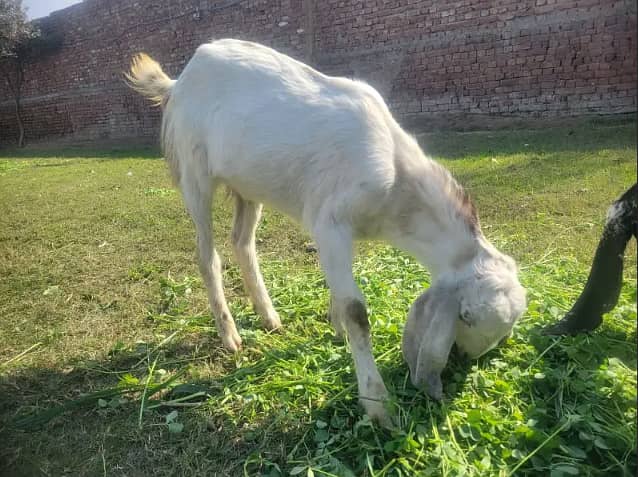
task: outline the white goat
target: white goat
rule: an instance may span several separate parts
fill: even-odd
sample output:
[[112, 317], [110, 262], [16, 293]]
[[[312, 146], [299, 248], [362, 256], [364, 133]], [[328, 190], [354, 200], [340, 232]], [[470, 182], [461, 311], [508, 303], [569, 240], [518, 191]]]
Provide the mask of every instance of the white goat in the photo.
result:
[[403, 350], [412, 372], [412, 381], [437, 398], [441, 395], [440, 375], [454, 341], [474, 357], [486, 351], [506, 335], [525, 308], [525, 292], [518, 282], [515, 262], [492, 247], [482, 235], [475, 210], [466, 194], [445, 169], [425, 156], [415, 140], [402, 130], [377, 92], [365, 83], [323, 75], [306, 65], [262, 45], [228, 38], [200, 46], [177, 80], [171, 80], [156, 62], [142, 53], [134, 59], [128, 78], [133, 88], [163, 107], [161, 139], [164, 154], [196, 227], [200, 267], [223, 346], [234, 352], [242, 343], [224, 297], [220, 261], [214, 247], [211, 225], [211, 204], [215, 188], [222, 183], [234, 192], [236, 203], [232, 240], [247, 291], [257, 312], [269, 330], [282, 326], [266, 290], [257, 262], [254, 235], [263, 202], [301, 222], [310, 231], [318, 247], [321, 265], [331, 292], [331, 320], [338, 333], [347, 332], [354, 359], [361, 401], [367, 413], [387, 425], [391, 421], [383, 404], [388, 394], [373, 358], [365, 301], [352, 275], [353, 239], [381, 238], [409, 252], [432, 271], [435, 284], [411, 308]]

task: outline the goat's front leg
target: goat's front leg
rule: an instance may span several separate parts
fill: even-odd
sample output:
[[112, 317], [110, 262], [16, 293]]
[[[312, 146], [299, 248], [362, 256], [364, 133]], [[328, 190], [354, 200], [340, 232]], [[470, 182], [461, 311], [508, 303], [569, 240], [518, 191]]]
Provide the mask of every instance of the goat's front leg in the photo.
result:
[[335, 227], [334, 222], [329, 225], [321, 225], [315, 228], [315, 239], [318, 245], [320, 260], [331, 294], [331, 319], [333, 323], [343, 325], [347, 333], [354, 360], [359, 392], [359, 399], [367, 414], [385, 427], [393, 427], [393, 422], [385, 406], [388, 393], [376, 365], [372, 352], [369, 323], [363, 295], [357, 286], [352, 273], [352, 236], [350, 230], [344, 227]]
[[227, 304], [223, 289], [221, 261], [214, 246], [212, 227], [211, 208], [213, 187], [207, 183], [202, 183], [202, 179], [185, 182], [188, 178], [183, 178], [182, 188], [182, 194], [189, 213], [196, 227], [199, 269], [206, 287], [211, 310], [216, 322], [216, 327], [225, 348], [233, 352], [238, 350], [241, 346], [242, 341], [237, 331], [236, 326]]
[[242, 273], [245, 288], [253, 304], [255, 310], [262, 318], [264, 326], [268, 329], [273, 330], [281, 327], [281, 321], [273, 306], [264, 283], [259, 267], [255, 245], [255, 232], [261, 213], [262, 205], [244, 199], [235, 192], [235, 201], [236, 201], [234, 222], [232, 234], [232, 240], [234, 252]]
[[335, 331], [336, 338], [340, 340], [345, 339], [346, 332], [344, 324], [341, 320], [342, 317], [332, 311], [333, 305], [332, 298], [330, 302], [328, 314], [328, 318], [332, 325]]

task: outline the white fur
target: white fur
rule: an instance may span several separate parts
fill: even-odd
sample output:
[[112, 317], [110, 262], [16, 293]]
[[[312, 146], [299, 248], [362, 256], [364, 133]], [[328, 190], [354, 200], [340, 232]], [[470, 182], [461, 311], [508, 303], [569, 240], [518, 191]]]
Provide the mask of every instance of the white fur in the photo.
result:
[[612, 203], [612, 205], [608, 208], [606, 218], [606, 224], [609, 225], [613, 221], [617, 220], [621, 217], [624, 212], [625, 207], [625, 203], [619, 200]]
[[[230, 349], [236, 349], [241, 343], [224, 299], [217, 256], [211, 241], [210, 204], [215, 186], [225, 184], [241, 199], [252, 204], [266, 203], [302, 223], [313, 234], [332, 297], [332, 320], [349, 333], [363, 405], [371, 416], [387, 422], [388, 417], [381, 402], [387, 394], [372, 356], [369, 333], [348, 315], [348, 303], [364, 300], [352, 276], [352, 241], [361, 238], [382, 238], [415, 255], [443, 283], [463, 285], [463, 304], [478, 323], [486, 310], [500, 321], [513, 322], [524, 306], [513, 261], [496, 251], [477, 230], [473, 231], [459, 207], [460, 187], [442, 167], [425, 156], [415, 140], [402, 130], [375, 89], [361, 82], [327, 76], [291, 58], [258, 44], [235, 40], [220, 40], [200, 46], [175, 83], [162, 80], [163, 115], [162, 140], [165, 153], [197, 228], [201, 268], [222, 341]], [[254, 249], [254, 230], [259, 213], [252, 213], [257, 218], [249, 219], [238, 254], [246, 284], [257, 309], [273, 327], [280, 325], [258, 271]], [[142, 93], [148, 85], [136, 85]]]

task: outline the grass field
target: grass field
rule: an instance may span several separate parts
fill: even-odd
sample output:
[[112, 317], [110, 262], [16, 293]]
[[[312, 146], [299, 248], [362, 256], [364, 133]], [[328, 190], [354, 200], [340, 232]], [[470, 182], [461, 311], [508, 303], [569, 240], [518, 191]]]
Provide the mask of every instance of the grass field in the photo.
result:
[[528, 290], [529, 307], [507, 344], [472, 362], [453, 354], [444, 376], [444, 402], [433, 402], [412, 387], [400, 351], [400, 337], [409, 304], [429, 285], [429, 275], [409, 257], [383, 244], [361, 243], [354, 270], [369, 303], [376, 360], [391, 393], [402, 429], [391, 432], [374, 427], [358, 408], [356, 382], [347, 346], [335, 339], [325, 317], [328, 294], [314, 253], [305, 249], [310, 238], [282, 216], [267, 209], [257, 235], [264, 278], [286, 328], [280, 333], [264, 333], [243, 292], [239, 272], [228, 246], [232, 202], [220, 196], [215, 215], [217, 237], [224, 260], [225, 289], [245, 346], [236, 356], [224, 352], [216, 335], [195, 261], [194, 231], [162, 161], [152, 152], [114, 151], [21, 151], [0, 158], [0, 474], [14, 476], [222, 476], [442, 476], [636, 475], [636, 245], [633, 239], [628, 249], [621, 301], [595, 333], [571, 338], [544, 337], [539, 330], [566, 313], [584, 284], [609, 203], [636, 180], [636, 124], [496, 132], [422, 134], [419, 138], [427, 151], [450, 168], [476, 201], [485, 234], [503, 251], [515, 257], [521, 266], [521, 281]]

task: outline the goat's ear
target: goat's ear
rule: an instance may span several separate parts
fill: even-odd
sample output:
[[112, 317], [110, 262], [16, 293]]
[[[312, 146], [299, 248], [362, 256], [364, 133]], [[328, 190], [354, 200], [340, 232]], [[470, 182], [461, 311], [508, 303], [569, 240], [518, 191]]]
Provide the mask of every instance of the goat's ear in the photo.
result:
[[424, 389], [428, 395], [437, 400], [442, 398], [442, 384], [440, 375], [446, 365], [451, 348], [455, 340], [459, 309], [459, 302], [455, 290], [451, 287], [441, 284], [437, 284], [432, 287], [416, 301], [410, 311], [404, 334], [403, 349], [405, 358], [410, 368], [411, 380], [416, 387]]
[[402, 341], [402, 350], [404, 359], [408, 365], [413, 384], [417, 385], [415, 381], [417, 361], [422, 338], [426, 332], [431, 316], [430, 318], [426, 312], [431, 296], [431, 289], [428, 289], [415, 300], [409, 311], [404, 329]]

